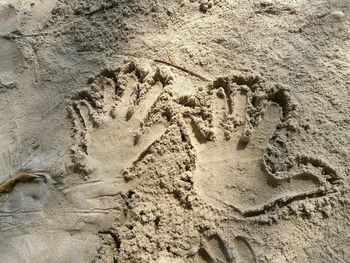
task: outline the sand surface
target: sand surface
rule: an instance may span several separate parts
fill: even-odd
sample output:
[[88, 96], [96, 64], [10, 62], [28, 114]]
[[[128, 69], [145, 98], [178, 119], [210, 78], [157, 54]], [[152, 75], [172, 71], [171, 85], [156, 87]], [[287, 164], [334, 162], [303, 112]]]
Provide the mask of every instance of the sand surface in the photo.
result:
[[271, 0], [265, 1], [233, 0], [31, 0], [0, 0], [0, 188], [0, 263], [28, 262], [79, 263], [93, 262], [218, 263], [350, 262], [349, 176], [350, 164], [350, 2], [346, 0]]

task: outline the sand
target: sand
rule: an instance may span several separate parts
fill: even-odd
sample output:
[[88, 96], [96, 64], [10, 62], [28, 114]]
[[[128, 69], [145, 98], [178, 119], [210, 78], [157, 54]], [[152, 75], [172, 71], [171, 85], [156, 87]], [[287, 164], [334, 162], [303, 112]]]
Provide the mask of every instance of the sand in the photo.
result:
[[0, 164], [0, 262], [65, 262], [70, 263], [101, 262], [210, 263], [349, 262], [350, 254], [349, 186], [350, 160], [350, 99], [349, 95], [350, 75], [350, 4], [347, 0], [285, 1], [178, 0], [174, 1], [156, 0], [135, 1], [125, 0], [1, 0], [0, 5]]

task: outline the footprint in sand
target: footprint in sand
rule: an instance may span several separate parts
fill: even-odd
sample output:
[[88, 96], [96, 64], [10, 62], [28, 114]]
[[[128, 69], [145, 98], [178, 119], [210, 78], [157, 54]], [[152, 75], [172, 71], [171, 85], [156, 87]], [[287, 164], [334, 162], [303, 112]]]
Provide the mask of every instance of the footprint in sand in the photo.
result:
[[195, 263], [246, 263], [256, 263], [257, 261], [253, 251], [251, 247], [246, 238], [239, 236], [235, 237], [232, 243], [228, 244], [218, 235], [216, 234], [202, 240], [200, 249], [199, 249], [195, 258]]

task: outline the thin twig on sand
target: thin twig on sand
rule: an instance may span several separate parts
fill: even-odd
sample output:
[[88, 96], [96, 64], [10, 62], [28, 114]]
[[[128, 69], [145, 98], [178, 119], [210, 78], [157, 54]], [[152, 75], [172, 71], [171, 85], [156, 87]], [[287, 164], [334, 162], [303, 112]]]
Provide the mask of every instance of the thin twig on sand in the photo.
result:
[[176, 65], [170, 62], [165, 61], [163, 60], [155, 59], [154, 61], [158, 63], [161, 63], [175, 68], [185, 72], [202, 80], [211, 82], [213, 80], [207, 79], [209, 78], [204, 77], [199, 74], [192, 71], [183, 67]]

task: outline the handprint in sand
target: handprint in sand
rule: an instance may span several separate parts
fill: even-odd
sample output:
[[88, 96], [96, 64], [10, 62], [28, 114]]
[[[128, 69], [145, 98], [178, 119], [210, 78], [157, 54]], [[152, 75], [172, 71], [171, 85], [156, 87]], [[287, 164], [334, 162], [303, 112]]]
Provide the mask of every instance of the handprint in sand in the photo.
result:
[[80, 175], [84, 175], [87, 182], [81, 185], [85, 191], [72, 191], [78, 193], [85, 192], [92, 198], [115, 194], [126, 189], [123, 174], [126, 169], [143, 158], [147, 149], [165, 132], [165, 125], [156, 121], [152, 123], [147, 123], [147, 115], [167, 84], [171, 81], [171, 77], [163, 72], [158, 68], [156, 70], [130, 62], [115, 70], [105, 70], [100, 74], [89, 81], [89, 88], [78, 92], [74, 97], [70, 112], [74, 127], [73, 135], [76, 142], [71, 150], [74, 171]]
[[287, 90], [279, 85], [268, 85], [257, 78], [240, 76], [232, 78], [219, 78], [206, 91], [202, 91], [194, 96], [180, 97], [177, 102], [179, 103], [187, 124], [187, 129], [191, 143], [194, 147], [196, 155], [196, 167], [193, 175], [197, 191], [202, 200], [216, 207], [232, 209], [246, 217], [258, 215], [265, 212], [276, 205], [283, 206], [293, 201], [322, 195], [331, 189], [333, 184], [338, 179], [335, 171], [320, 160], [302, 156], [283, 156], [290, 162], [278, 168], [273, 162], [280, 157], [276, 149], [282, 147], [273, 147], [273, 144], [283, 144], [283, 140], [279, 136], [278, 131], [292, 129], [290, 124], [294, 113], [295, 107]]

